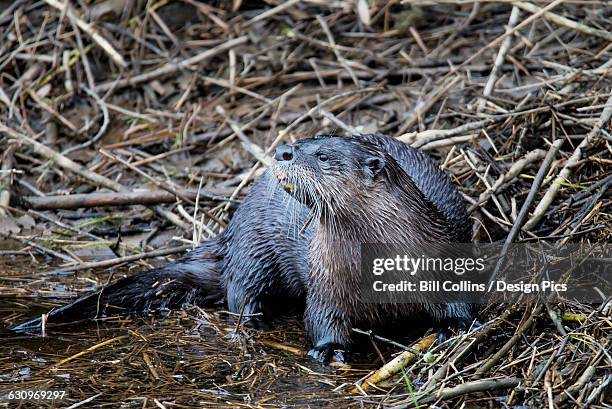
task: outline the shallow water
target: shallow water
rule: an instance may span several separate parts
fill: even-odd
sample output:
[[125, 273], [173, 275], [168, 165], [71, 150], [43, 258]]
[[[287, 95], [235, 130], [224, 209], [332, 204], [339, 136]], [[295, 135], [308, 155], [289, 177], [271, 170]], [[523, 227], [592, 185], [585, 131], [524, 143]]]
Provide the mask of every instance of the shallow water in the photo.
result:
[[[106, 273], [46, 277], [39, 272], [52, 269], [47, 265], [33, 265], [32, 258], [10, 256], [0, 260], [0, 396], [11, 390], [37, 389], [66, 391], [67, 398], [60, 401], [23, 401], [24, 406], [41, 407], [65, 407], [83, 401], [83, 407], [155, 407], [158, 402], [169, 407], [173, 404], [192, 406], [219, 407], [240, 405], [270, 407], [316, 407], [341, 402], [342, 407], [359, 403], [348, 396], [349, 384], [364, 376], [373, 365], [343, 369], [325, 368], [303, 355], [310, 344], [298, 317], [275, 322], [271, 330], [262, 331], [243, 326], [237, 327], [237, 317], [220, 310], [192, 308], [141, 318], [121, 317], [57, 328], [43, 336], [15, 333], [7, 330], [10, 326], [68, 302], [68, 298], [96, 286], [93, 280], [104, 282]], [[7, 404], [0, 397], [0, 407]]]

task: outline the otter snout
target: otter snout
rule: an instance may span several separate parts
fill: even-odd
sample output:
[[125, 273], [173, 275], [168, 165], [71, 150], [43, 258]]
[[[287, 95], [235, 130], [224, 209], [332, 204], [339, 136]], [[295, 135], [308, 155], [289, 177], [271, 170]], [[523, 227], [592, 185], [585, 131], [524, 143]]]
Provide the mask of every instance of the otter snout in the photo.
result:
[[282, 163], [283, 162], [291, 162], [294, 158], [294, 147], [290, 145], [282, 145], [278, 147], [277, 147], [275, 151], [275, 157], [274, 155], [275, 160]]
[[282, 166], [274, 166], [271, 170], [278, 181], [281, 187], [288, 193], [294, 193], [295, 185], [287, 182], [288, 176], [286, 170], [286, 166], [282, 165], [287, 165], [291, 164], [294, 158], [294, 147], [290, 145], [282, 145], [276, 148], [274, 157], [278, 165]]

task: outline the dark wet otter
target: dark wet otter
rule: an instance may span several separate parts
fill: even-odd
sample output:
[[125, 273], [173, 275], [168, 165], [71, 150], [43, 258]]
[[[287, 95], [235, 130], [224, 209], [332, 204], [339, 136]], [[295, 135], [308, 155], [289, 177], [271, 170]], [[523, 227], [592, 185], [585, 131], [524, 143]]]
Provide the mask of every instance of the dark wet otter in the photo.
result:
[[[154, 270], [133, 275], [49, 313], [48, 324], [91, 318], [122, 312], [139, 312], [154, 308], [179, 306], [185, 302], [204, 306], [223, 301], [234, 312], [273, 314], [273, 306], [284, 305], [305, 306], [305, 322], [314, 346], [309, 354], [325, 363], [334, 357], [343, 360], [340, 350], [351, 344], [351, 326], [363, 325], [368, 327], [425, 314], [435, 322], [468, 321], [473, 316], [466, 304], [365, 304], [360, 301], [358, 283], [358, 247], [347, 243], [385, 243], [410, 241], [469, 242], [470, 229], [462, 198], [447, 176], [429, 156], [389, 137], [381, 135], [361, 135], [356, 137], [321, 136], [278, 147], [275, 154], [276, 164], [256, 181], [224, 232], [187, 254], [178, 261]], [[39, 318], [16, 327], [22, 330], [40, 325]]]

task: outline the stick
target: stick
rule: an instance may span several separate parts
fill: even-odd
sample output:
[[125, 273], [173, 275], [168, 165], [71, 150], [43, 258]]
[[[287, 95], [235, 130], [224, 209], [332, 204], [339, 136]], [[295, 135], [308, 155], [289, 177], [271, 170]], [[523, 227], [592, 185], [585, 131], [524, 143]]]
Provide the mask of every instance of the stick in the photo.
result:
[[474, 140], [479, 139], [479, 132], [471, 134], [460, 136], [451, 137], [434, 141], [424, 145], [419, 148], [420, 150], [427, 151], [441, 148], [446, 146], [463, 144]]
[[563, 394], [558, 395], [555, 399], [555, 404], [560, 405], [568, 399], [568, 397], [577, 392], [581, 391], [584, 387], [591, 379], [595, 374], [597, 369], [594, 365], [589, 365], [583, 372], [576, 382], [569, 387], [565, 389]]
[[110, 122], [110, 118], [108, 108], [103, 100], [95, 93], [81, 83], [80, 88], [96, 101], [100, 108], [102, 112], [103, 116], [103, 122], [100, 128], [95, 136], [87, 141], [81, 144], [74, 146], [63, 151], [62, 152], [63, 155], [85, 148], [92, 145], [96, 143], [104, 136], [106, 132]]
[[486, 118], [488, 119], [468, 123], [452, 129], [428, 130], [420, 132], [405, 133], [397, 137], [397, 139], [416, 148], [418, 148], [430, 142], [437, 140], [464, 134], [468, 133], [475, 130], [479, 130], [498, 121], [498, 120], [491, 118]]
[[101, 342], [90, 347], [85, 350], [71, 356], [60, 361], [53, 366], [53, 369], [57, 369], [64, 364], [69, 362], [75, 359], [87, 354], [87, 353], [92, 352], [104, 346], [128, 337], [126, 334], [122, 336], [118, 336]]
[[505, 345], [501, 348], [492, 356], [485, 361], [478, 369], [475, 373], [476, 376], [481, 376], [492, 368], [502, 357], [506, 355], [509, 351], [523, 335], [526, 330], [530, 328], [534, 321], [542, 311], [544, 306], [539, 304], [534, 311], [529, 316], [525, 322], [518, 328], [516, 332]]
[[[146, 173], [137, 167], [129, 163], [117, 156], [103, 149], [100, 149], [99, 152], [103, 155], [113, 160], [118, 162], [139, 174], [156, 185], [156, 186], [169, 192], [180, 198], [191, 205], [195, 205], [194, 201], [183, 195], [181, 191], [177, 189], [169, 183], [159, 181]], [[212, 214], [208, 211], [204, 210], [204, 213], [222, 227], [226, 227], [226, 223]], [[171, 214], [176, 217], [174, 214], [170, 213]]]
[[[418, 357], [413, 353], [408, 351], [404, 351], [364, 380], [360, 387], [364, 391], [399, 372], [406, 366], [414, 361]], [[411, 347], [412, 348], [420, 352], [425, 351], [430, 348], [437, 338], [437, 334], [435, 333], [422, 339]], [[359, 388], [356, 387], [350, 392], [355, 393], [359, 392]]]
[[502, 35], [478, 50], [477, 52], [473, 54], [462, 63], [449, 71], [445, 76], [451, 76], [470, 63], [488, 49], [495, 46], [503, 41], [507, 37], [512, 36], [516, 32], [527, 26], [542, 16], [543, 14], [561, 4], [564, 0], [554, 0], [545, 7], [541, 9], [523, 21], [512, 29], [506, 32]]
[[581, 161], [583, 151], [587, 149], [591, 146], [599, 139], [600, 133], [612, 116], [612, 94], [606, 102], [606, 107], [603, 111], [598, 122], [577, 147], [570, 158], [566, 162], [564, 166], [550, 186], [548, 190], [540, 201], [533, 213], [532, 217], [525, 223], [524, 230], [530, 230], [539, 222], [544, 215], [559, 191], [561, 184], [566, 182], [569, 178], [571, 170]]
[[[52, 160], [60, 166], [73, 172], [81, 176], [97, 185], [100, 185], [119, 192], [129, 192], [129, 190], [122, 185], [114, 181], [89, 170], [83, 166], [71, 160], [59, 153], [45, 146], [37, 141], [10, 128], [0, 121], [0, 132], [4, 132], [16, 139], [23, 141], [30, 145], [34, 152], [48, 159]], [[184, 230], [188, 230], [189, 226], [172, 213], [156, 205], [153, 209], [156, 213], [170, 221], [172, 223]]]
[[319, 15], [315, 17], [322, 28], [335, 55], [339, 63], [346, 69], [355, 85], [359, 87], [361, 83], [348, 63], [348, 61], [341, 55], [339, 51], [336, 47], [336, 43], [334, 39], [330, 29], [325, 20]]
[[322, 108], [319, 111], [322, 116], [323, 116], [339, 127], [346, 131], [348, 134], [353, 135], [358, 135], [361, 133], [358, 131], [353, 127], [347, 124], [338, 118], [333, 114]]
[[71, 257], [59, 252], [43, 246], [38, 244], [33, 241], [25, 239], [20, 239], [20, 240], [37, 249], [41, 251], [42, 253], [50, 255], [63, 260], [67, 263], [74, 264], [79, 262], [72, 257]]
[[489, 283], [493, 282], [504, 260], [510, 244], [514, 241], [519, 232], [524, 221], [527, 216], [529, 208], [534, 200], [553, 160], [560, 147], [564, 140], [560, 139], [552, 144], [534, 180], [529, 192], [513, 225], [505, 241], [495, 268], [489, 280]]
[[45, 276], [61, 275], [70, 272], [79, 271], [94, 268], [107, 267], [115, 265], [139, 260], [170, 255], [183, 252], [193, 248], [189, 244], [180, 246], [152, 251], [150, 252], [127, 256], [94, 262], [82, 263], [77, 265], [50, 271], [44, 273]]
[[353, 327], [352, 330], [353, 332], [368, 336], [369, 337], [389, 344], [400, 348], [404, 350], [415, 354], [420, 357], [424, 356], [424, 354], [417, 350], [399, 343], [390, 339], [375, 334], [371, 331], [366, 331]]
[[24, 211], [20, 209], [8, 206], [4, 207], [0, 207], [0, 209], [4, 208], [23, 215], [30, 215], [41, 218], [50, 222], [64, 229], [66, 229], [76, 233], [79, 235], [88, 237], [96, 241], [103, 241], [104, 239], [85, 231], [83, 231], [75, 227], [70, 225], [54, 219], [46, 215], [33, 210]]
[[237, 86], [230, 81], [224, 80], [226, 79], [207, 77], [209, 76], [200, 76], [201, 79], [207, 83], [209, 83], [226, 88], [233, 92], [238, 92], [262, 101], [270, 105], [273, 101], [270, 99], [249, 90], [243, 87]]
[[[452, 387], [444, 388], [432, 395], [423, 398], [415, 397], [419, 405], [420, 404], [426, 404], [438, 401], [451, 399], [459, 396], [477, 392], [481, 392], [502, 389], [513, 388], [517, 386], [521, 383], [521, 379], [517, 378], [502, 378], [500, 379], [492, 379], [472, 381], [468, 382]], [[393, 409], [403, 409], [413, 407], [414, 403], [413, 398], [410, 398], [407, 403], [391, 407]]]
[[88, 398], [78, 402], [65, 408], [66, 409], [75, 409], [90, 402], [98, 397], [102, 395], [102, 393], [98, 393], [98, 394], [92, 396]]
[[[507, 36], [503, 41], [496, 57], [493, 68], [491, 71], [483, 92], [483, 96], [487, 97], [491, 95], [496, 81], [498, 77], [499, 71], [501, 66], [504, 62], [507, 52], [510, 47], [512, 38], [511, 36]], [[512, 9], [506, 29], [506, 32], [511, 31], [518, 21], [520, 14], [519, 8], [515, 6]], [[484, 105], [487, 99], [481, 99], [479, 108], [484, 108]]]
[[169, 62], [161, 67], [148, 72], [133, 77], [115, 81], [112, 81], [96, 86], [95, 92], [103, 92], [112, 89], [116, 90], [122, 88], [149, 81], [156, 78], [173, 73], [181, 69], [188, 69], [193, 65], [199, 64], [205, 60], [215, 56], [239, 45], [246, 43], [248, 39], [247, 35], [235, 39], [229, 40], [211, 49], [205, 51], [197, 55], [178, 62], [174, 61]]
[[175, 195], [192, 205], [196, 205], [191, 199], [187, 198], [180, 192], [172, 186], [167, 183], [161, 182], [156, 179], [148, 174], [137, 167], [131, 164], [119, 157], [109, 152], [104, 149], [100, 149], [99, 152], [103, 155], [116, 162], [118, 162], [130, 169], [134, 171], [160, 188], [169, 192], [170, 193]]
[[301, 356], [305, 356], [308, 354], [305, 350], [288, 345], [270, 340], [264, 340], [259, 340], [259, 342], [266, 346], [290, 353], [294, 355]]
[[[27, 208], [40, 210], [49, 210], [66, 209], [70, 210], [79, 208], [108, 207], [131, 205], [149, 205], [176, 202], [177, 196], [164, 190], [154, 190], [152, 191], [144, 191], [122, 192], [115, 193], [111, 192], [67, 195], [45, 196], [47, 197], [29, 196], [23, 197], [22, 200]], [[205, 191], [198, 194], [192, 191], [180, 190], [181, 195], [193, 201], [198, 197], [217, 201], [224, 201], [229, 199]]]
[[116, 191], [126, 190], [126, 188], [114, 181], [98, 174], [90, 171], [83, 166], [69, 159], [61, 154], [33, 139], [10, 128], [0, 121], [0, 132], [4, 132], [14, 138], [27, 143], [32, 148], [34, 152], [48, 159], [53, 161], [60, 166], [77, 174], [90, 181], [94, 182], [96, 185], [100, 185]]
[[[608, 41], [612, 41], [612, 33], [605, 30], [591, 27], [577, 22], [567, 18], [551, 12], [544, 12], [542, 17], [558, 25], [564, 26], [577, 31], [602, 38]], [[533, 13], [541, 12], [542, 8], [533, 4], [528, 2], [517, 1], [512, 3], [514, 6]]]
[[499, 177], [489, 189], [481, 193], [477, 201], [468, 209], [468, 213], [472, 212], [479, 206], [487, 201], [492, 195], [497, 193], [499, 188], [504, 184], [515, 178], [528, 164], [544, 158], [546, 152], [540, 149], [536, 149], [526, 154], [526, 155], [522, 158], [514, 163], [507, 172]]
[[290, 0], [285, 2], [282, 2], [277, 6], [254, 17], [243, 24], [245, 28], [259, 21], [263, 20], [276, 14], [300, 2], [300, 0]]
[[241, 141], [243, 147], [260, 162], [265, 166], [270, 166], [272, 162], [272, 158], [266, 155], [262, 148], [250, 141], [248, 137], [244, 133], [242, 127], [219, 105], [215, 107], [216, 112], [223, 116], [230, 126], [233, 131], [236, 135]]
[[401, 127], [398, 132], [400, 134], [411, 128], [415, 124], [418, 122], [419, 118], [426, 114], [440, 98], [448, 92], [455, 84], [461, 80], [461, 76], [456, 76], [452, 78], [445, 80], [443, 84], [428, 95], [427, 100], [423, 103], [416, 106], [412, 113], [412, 117], [405, 123]]
[[609, 391], [608, 387], [612, 384], [612, 375], [608, 375], [608, 376], [602, 379], [600, 384], [597, 388], [592, 391], [587, 400], [585, 407], [588, 407], [595, 402], [595, 401], [605, 390]]
[[[435, 371], [427, 380], [425, 384], [420, 387], [423, 395], [431, 393], [438, 384], [447, 382], [451, 378], [457, 375], [457, 367], [474, 347], [479, 345], [492, 333], [496, 330], [497, 326], [494, 322], [502, 323], [506, 321], [513, 311], [513, 308], [507, 308], [501, 315], [495, 318], [489, 323], [477, 329], [471, 335], [470, 333], [462, 335], [452, 355], [446, 358], [444, 364]], [[451, 370], [455, 373], [451, 375], [448, 375]]]
[[113, 61], [123, 68], [127, 67], [127, 64], [123, 58], [104, 37], [103, 37], [88, 23], [84, 21], [76, 15], [69, 5], [56, 0], [45, 0], [46, 3], [64, 13], [76, 22], [77, 26], [90, 36], [94, 42], [95, 42], [110, 56]]

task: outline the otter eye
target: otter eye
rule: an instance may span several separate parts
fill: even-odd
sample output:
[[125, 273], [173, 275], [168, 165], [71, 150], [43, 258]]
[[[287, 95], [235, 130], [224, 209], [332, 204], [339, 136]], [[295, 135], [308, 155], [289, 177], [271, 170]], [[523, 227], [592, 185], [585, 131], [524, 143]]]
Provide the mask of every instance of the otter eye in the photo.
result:
[[326, 162], [328, 160], [328, 156], [324, 154], [318, 154], [317, 156], [319, 161], [324, 162]]

